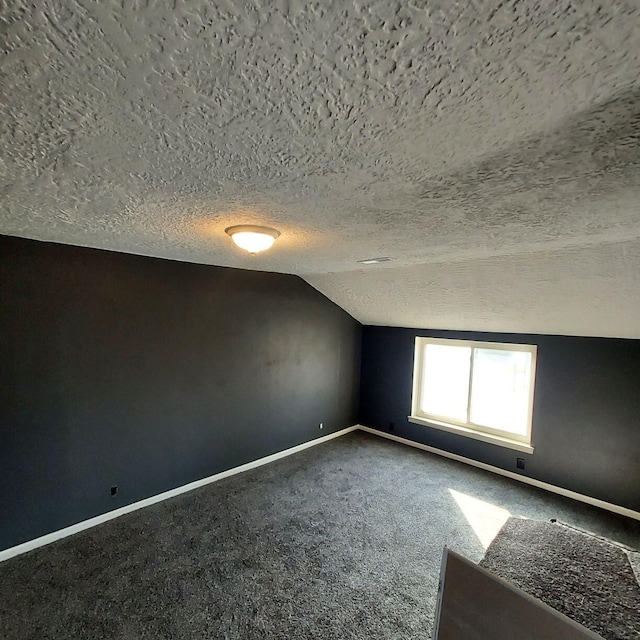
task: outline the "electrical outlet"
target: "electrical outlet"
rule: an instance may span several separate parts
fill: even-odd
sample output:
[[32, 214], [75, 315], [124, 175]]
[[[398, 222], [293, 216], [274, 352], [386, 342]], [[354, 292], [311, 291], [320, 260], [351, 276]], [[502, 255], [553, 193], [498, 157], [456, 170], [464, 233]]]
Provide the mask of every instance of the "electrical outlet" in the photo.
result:
[[319, 429], [323, 430], [322, 429], [324, 428], [324, 424], [322, 423], [319, 424]]
[[516, 468], [524, 470], [525, 468], [525, 462], [524, 458], [517, 458], [516, 461]]
[[116, 485], [112, 486], [111, 485], [110, 494], [112, 497], [116, 497], [118, 492], [118, 486]]

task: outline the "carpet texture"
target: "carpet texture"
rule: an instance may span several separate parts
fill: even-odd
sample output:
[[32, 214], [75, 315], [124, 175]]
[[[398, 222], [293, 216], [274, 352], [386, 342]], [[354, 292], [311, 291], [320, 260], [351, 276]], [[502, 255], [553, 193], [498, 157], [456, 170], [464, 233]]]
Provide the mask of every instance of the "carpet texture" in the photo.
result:
[[489, 547], [481, 565], [608, 640], [637, 640], [640, 636], [640, 588], [630, 563], [628, 550], [601, 538], [559, 523], [510, 518]]
[[352, 433], [297, 454], [132, 513], [0, 564], [0, 636], [3, 640], [94, 639], [317, 639], [321, 638], [423, 640], [431, 637], [441, 557], [444, 544], [477, 562], [510, 513], [543, 519], [554, 517], [615, 537], [640, 538], [640, 524], [449, 460], [359, 432]]

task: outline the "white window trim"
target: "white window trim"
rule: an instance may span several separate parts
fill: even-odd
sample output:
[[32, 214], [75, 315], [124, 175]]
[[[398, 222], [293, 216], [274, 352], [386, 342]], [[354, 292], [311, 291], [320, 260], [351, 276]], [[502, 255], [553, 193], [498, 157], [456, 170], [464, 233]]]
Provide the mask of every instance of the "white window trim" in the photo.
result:
[[[531, 454], [535, 451], [531, 441], [531, 434], [535, 378], [537, 349], [536, 345], [446, 339], [422, 337], [416, 337], [415, 343], [412, 400], [411, 414], [408, 418], [409, 422], [453, 433], [497, 445]], [[428, 344], [437, 344], [475, 348], [520, 351], [531, 353], [531, 379], [533, 383], [530, 387], [527, 421], [527, 433], [523, 436], [489, 428], [469, 422], [465, 423], [456, 421], [449, 418], [425, 413], [420, 410], [420, 390], [422, 386], [423, 360], [422, 355], [424, 346]], [[473, 365], [473, 349], [472, 351], [472, 367]]]

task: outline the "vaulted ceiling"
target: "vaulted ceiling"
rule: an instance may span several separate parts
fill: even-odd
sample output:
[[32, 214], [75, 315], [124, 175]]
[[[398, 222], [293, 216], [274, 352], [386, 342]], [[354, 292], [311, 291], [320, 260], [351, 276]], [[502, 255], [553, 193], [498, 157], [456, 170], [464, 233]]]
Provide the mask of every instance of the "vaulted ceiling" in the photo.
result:
[[[202, 263], [298, 274], [364, 323], [434, 328], [640, 337], [640, 5], [635, 1], [503, 0], [305, 3], [292, 0], [145, 2], [71, 0], [36, 3], [18, 0], [3, 4], [1, 16], [1, 186], [0, 233]], [[242, 255], [223, 232], [227, 226], [244, 223], [267, 224], [283, 232], [271, 252], [257, 256]], [[387, 256], [394, 260], [365, 267], [358, 260]]]

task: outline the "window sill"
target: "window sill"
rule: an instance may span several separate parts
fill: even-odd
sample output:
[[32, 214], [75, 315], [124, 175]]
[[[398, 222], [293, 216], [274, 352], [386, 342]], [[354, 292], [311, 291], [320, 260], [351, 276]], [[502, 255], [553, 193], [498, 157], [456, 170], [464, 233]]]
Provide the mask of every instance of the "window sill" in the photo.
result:
[[412, 423], [437, 429], [496, 445], [530, 454], [534, 453], [534, 447], [526, 443], [491, 434], [473, 430], [469, 428], [433, 420], [428, 420], [424, 418], [416, 416], [408, 416], [408, 421]]

